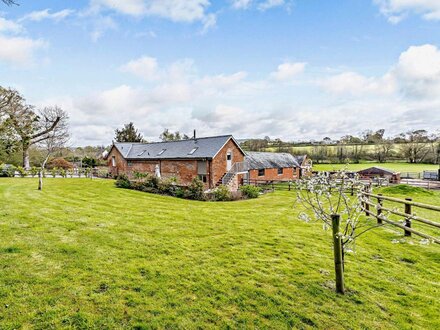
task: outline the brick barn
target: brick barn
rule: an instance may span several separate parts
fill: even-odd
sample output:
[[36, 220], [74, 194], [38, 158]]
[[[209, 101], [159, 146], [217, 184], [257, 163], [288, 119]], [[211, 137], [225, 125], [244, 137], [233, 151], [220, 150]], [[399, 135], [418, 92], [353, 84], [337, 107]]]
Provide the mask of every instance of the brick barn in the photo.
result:
[[222, 183], [236, 188], [241, 180], [244, 173], [244, 152], [232, 135], [210, 137], [194, 138], [186, 140], [150, 143], [114, 143], [106, 157], [110, 174], [114, 176], [121, 174], [133, 175], [136, 171], [155, 175], [158, 171], [162, 178], [176, 177], [179, 183], [188, 186], [195, 177], [199, 177], [204, 183], [206, 188], [213, 188]]
[[250, 180], [250, 182], [260, 181], [287, 181], [299, 179], [302, 173], [302, 168], [301, 164], [305, 161], [305, 156], [301, 156], [300, 163], [296, 157], [288, 153], [253, 152], [247, 152], [245, 157], [248, 167], [248, 174], [246, 179]]
[[361, 179], [371, 179], [384, 178], [388, 180], [389, 182], [394, 183], [400, 183], [401, 180], [400, 173], [396, 172], [383, 168], [374, 166], [357, 172]]

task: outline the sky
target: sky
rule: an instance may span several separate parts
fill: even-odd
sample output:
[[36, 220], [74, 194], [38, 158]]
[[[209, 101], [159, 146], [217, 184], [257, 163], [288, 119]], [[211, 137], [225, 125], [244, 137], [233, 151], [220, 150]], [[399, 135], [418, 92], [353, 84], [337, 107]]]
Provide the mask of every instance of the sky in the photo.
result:
[[157, 140], [164, 128], [190, 134], [196, 128], [198, 137], [232, 133], [236, 138], [269, 137], [292, 141], [320, 140], [327, 136], [335, 139], [348, 134], [356, 135], [367, 129], [385, 129], [388, 136], [415, 129], [426, 129], [432, 132], [440, 131], [440, 0], [325, 0], [113, 0], [16, 0], [21, 5], [9, 7], [0, 2], [0, 86], [16, 88], [25, 96], [28, 102], [39, 107], [58, 105], [69, 113], [72, 145], [110, 145], [114, 136], [114, 130], [132, 121], [149, 142]]

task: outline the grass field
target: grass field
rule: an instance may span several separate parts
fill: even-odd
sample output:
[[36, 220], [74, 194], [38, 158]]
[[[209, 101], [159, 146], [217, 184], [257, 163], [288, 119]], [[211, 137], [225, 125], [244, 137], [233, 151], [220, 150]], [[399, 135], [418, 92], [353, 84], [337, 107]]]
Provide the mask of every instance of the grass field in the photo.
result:
[[[195, 202], [115, 188], [112, 181], [77, 179], [48, 179], [42, 192], [36, 191], [37, 181], [33, 179], [0, 179], [0, 329], [168, 329], [253, 328], [284, 329], [288, 328], [357, 329], [439, 329], [440, 291], [440, 247], [436, 245], [420, 245], [416, 239], [393, 245], [392, 240], [403, 236], [385, 228], [372, 230], [358, 240], [356, 254], [347, 256], [346, 273], [347, 294], [343, 296], [334, 293], [331, 235], [318, 223], [303, 223], [296, 218], [301, 207], [293, 204], [293, 192], [277, 192], [252, 200], [224, 203]], [[415, 194], [414, 199], [440, 204], [440, 194], [434, 193], [427, 196]]]
[[431, 164], [421, 164], [399, 163], [394, 162], [384, 163], [380, 163], [368, 162], [370, 163], [350, 164], [313, 164], [313, 170], [320, 171], [329, 171], [338, 170], [346, 168], [352, 171], [357, 171], [371, 167], [376, 166], [392, 170], [398, 172], [413, 172], [434, 171], [439, 169], [439, 165]]

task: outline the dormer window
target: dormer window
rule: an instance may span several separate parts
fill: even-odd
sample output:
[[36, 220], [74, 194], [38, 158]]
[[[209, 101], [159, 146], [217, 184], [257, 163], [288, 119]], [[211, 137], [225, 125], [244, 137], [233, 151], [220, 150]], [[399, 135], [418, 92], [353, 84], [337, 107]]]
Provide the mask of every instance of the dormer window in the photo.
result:
[[162, 149], [157, 155], [159, 156], [163, 154], [166, 150], [167, 149]]
[[193, 155], [198, 149], [198, 147], [196, 147], [192, 149], [188, 154], [189, 155]]

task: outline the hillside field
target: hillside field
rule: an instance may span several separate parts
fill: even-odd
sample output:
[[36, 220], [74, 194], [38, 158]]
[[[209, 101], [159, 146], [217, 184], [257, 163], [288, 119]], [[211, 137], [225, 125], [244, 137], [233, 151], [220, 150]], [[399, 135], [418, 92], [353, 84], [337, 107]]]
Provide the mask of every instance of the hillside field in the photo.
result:
[[[45, 191], [36, 191], [37, 179], [0, 179], [0, 329], [207, 329], [222, 328], [313, 329], [439, 329], [440, 291], [440, 245], [421, 245], [416, 238], [397, 244], [392, 241], [403, 237], [401, 232], [385, 228], [372, 230], [358, 239], [356, 253], [347, 255], [345, 278], [348, 292], [345, 296], [335, 294], [331, 235], [318, 223], [304, 223], [297, 219], [302, 206], [294, 203], [294, 192], [272, 192], [254, 200], [221, 203], [190, 201], [115, 188], [113, 181], [82, 179], [45, 179]], [[414, 200], [440, 205], [440, 193], [413, 195]]]
[[435, 171], [439, 169], [439, 165], [433, 164], [417, 164], [403, 163], [393, 162], [383, 163], [367, 162], [369, 163], [349, 164], [313, 164], [313, 171], [332, 171], [336, 170], [345, 169], [352, 171], [357, 171], [368, 168], [374, 166], [380, 167], [391, 170], [397, 172], [416, 172], [420, 173], [424, 171]]

